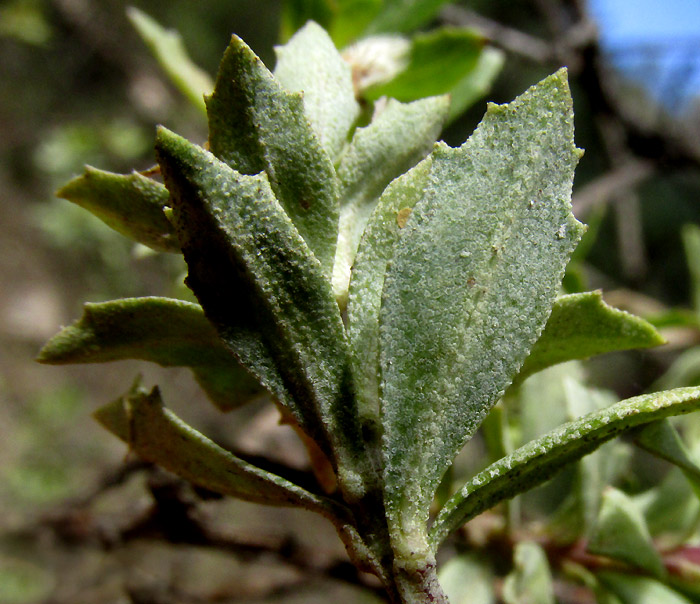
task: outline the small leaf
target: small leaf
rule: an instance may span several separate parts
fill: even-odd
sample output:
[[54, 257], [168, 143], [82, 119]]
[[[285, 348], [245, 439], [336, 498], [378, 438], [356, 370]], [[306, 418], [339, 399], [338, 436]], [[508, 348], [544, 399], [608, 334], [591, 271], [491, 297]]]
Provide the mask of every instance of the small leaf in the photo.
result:
[[638, 348], [643, 348], [662, 345], [665, 341], [652, 325], [640, 318], [609, 306], [603, 301], [601, 292], [596, 291], [562, 296], [556, 300], [544, 331], [532, 349], [515, 381], [520, 382], [530, 375], [550, 366], [566, 361], [582, 359], [609, 352]]
[[480, 67], [483, 76], [484, 65], [479, 63], [484, 45], [484, 38], [474, 31], [449, 28], [444, 28], [421, 34], [416, 34], [413, 38], [405, 67], [391, 80], [375, 84], [364, 91], [363, 96], [371, 101], [385, 96], [408, 102], [419, 98], [447, 94], [457, 88], [462, 94], [458, 99], [461, 105], [464, 101], [464, 91], [459, 87], [464, 86], [464, 79]]
[[210, 93], [213, 88], [213, 82], [209, 75], [191, 61], [187, 53], [181, 38], [178, 32], [165, 29], [148, 15], [134, 7], [128, 7], [127, 16], [172, 82], [192, 104], [204, 112], [205, 110], [204, 95]]
[[337, 171], [340, 184], [340, 195], [341, 203], [338, 246], [336, 252], [333, 280], [336, 298], [344, 303], [351, 271], [359, 243], [370, 216], [380, 196], [390, 182], [406, 172], [422, 159], [431, 151], [444, 123], [449, 105], [448, 97], [434, 97], [406, 104], [391, 99], [367, 127], [357, 129], [353, 138], [342, 158]]
[[401, 227], [398, 221], [399, 214], [411, 209], [422, 196], [429, 177], [432, 159], [428, 157], [410, 171], [398, 178], [387, 187], [372, 215], [362, 237], [351, 278], [347, 310], [348, 320], [348, 333], [353, 352], [352, 357], [354, 379], [360, 415], [376, 421], [379, 417], [379, 317], [382, 291], [387, 265], [391, 258]]
[[439, 580], [451, 604], [495, 604], [496, 598], [494, 591], [494, 575], [483, 562], [479, 561], [476, 555], [461, 554], [450, 559], [441, 567], [438, 574]]
[[220, 65], [214, 92], [206, 101], [209, 120], [209, 143], [213, 154], [241, 174], [253, 175], [265, 171], [274, 194], [310, 248], [330, 275], [332, 268], [338, 232], [338, 194], [335, 172], [330, 158], [321, 145], [305, 112], [302, 93], [287, 92], [246, 44], [234, 35]]
[[551, 573], [545, 552], [537, 543], [529, 541], [517, 543], [514, 553], [514, 570], [506, 577], [503, 590], [503, 599], [506, 604], [555, 604]]
[[189, 481], [218, 493], [233, 496], [244, 500], [271, 505], [298, 506], [328, 514], [329, 502], [280, 477], [263, 470], [242, 460], [214, 443], [185, 423], [164, 407], [157, 386], [149, 393], [134, 387], [127, 395], [101, 408], [93, 415], [108, 430], [123, 441], [144, 460], [155, 463]]
[[71, 326], [65, 328], [51, 339], [40, 352], [37, 361], [48, 364], [99, 363], [127, 359], [139, 359], [157, 363], [164, 367], [179, 366], [190, 367], [198, 381], [215, 404], [222, 410], [234, 409], [262, 392], [257, 381], [245, 371], [221, 342], [214, 328], [207, 320], [200, 306], [177, 300], [153, 297], [116, 300], [103, 303], [85, 305], [83, 316]]
[[237, 357], [292, 413], [304, 431], [316, 441], [333, 462], [348, 465], [352, 450], [361, 445], [354, 401], [350, 391], [348, 345], [339, 311], [321, 267], [276, 199], [264, 173], [254, 176], [241, 175], [203, 149], [164, 129], [159, 129], [156, 150], [165, 180], [173, 199], [173, 219], [189, 269], [187, 280], [225, 344]]
[[441, 510], [431, 529], [431, 541], [435, 547], [453, 530], [498, 503], [534, 487], [549, 479], [568, 464], [579, 459], [621, 433], [634, 427], [675, 415], [687, 413], [700, 409], [700, 387], [679, 389], [631, 398], [563, 425], [548, 434], [521, 447], [508, 456], [496, 462], [472, 478]]
[[482, 123], [462, 148], [452, 149], [443, 144], [434, 150], [428, 183], [405, 228], [401, 230], [385, 280], [379, 321], [382, 380], [382, 420], [384, 425], [385, 493], [389, 521], [395, 537], [412, 535], [420, 539], [430, 502], [446, 468], [508, 385], [544, 327], [568, 259], [584, 228], [571, 214], [570, 197], [573, 169], [581, 154], [573, 145], [573, 120], [566, 76], [563, 70], [534, 87], [507, 106], [491, 105]]
[[597, 577], [601, 583], [618, 597], [622, 604], [692, 604], [691, 600], [687, 599], [674, 590], [655, 579], [608, 571], [598, 572]]
[[366, 33], [371, 34], [383, 32], [409, 32], [430, 21], [448, 0], [384, 0], [381, 12], [375, 17], [367, 28]]
[[666, 460], [680, 468], [700, 498], [700, 468], [694, 460], [673, 425], [667, 419], [644, 426], [635, 435], [635, 444], [656, 456]]
[[57, 196], [70, 201], [88, 210], [116, 231], [123, 235], [158, 251], [180, 252], [179, 243], [170, 224], [162, 209], [169, 204], [169, 193], [163, 185], [136, 172], [129, 175], [121, 175], [86, 166], [84, 174], [72, 180], [56, 192]]
[[601, 508], [597, 521], [590, 536], [587, 549], [591, 553], [616, 559], [648, 572], [657, 577], [664, 577], [665, 571], [661, 557], [654, 545], [642, 514], [632, 499], [621, 491], [608, 487], [603, 493]]
[[276, 47], [277, 62], [273, 75], [288, 92], [302, 93], [306, 113], [319, 139], [329, 156], [333, 159], [337, 158], [345, 145], [352, 126], [360, 114], [360, 107], [355, 98], [350, 67], [341, 57], [327, 32], [314, 22], [309, 22], [291, 38], [286, 45]]

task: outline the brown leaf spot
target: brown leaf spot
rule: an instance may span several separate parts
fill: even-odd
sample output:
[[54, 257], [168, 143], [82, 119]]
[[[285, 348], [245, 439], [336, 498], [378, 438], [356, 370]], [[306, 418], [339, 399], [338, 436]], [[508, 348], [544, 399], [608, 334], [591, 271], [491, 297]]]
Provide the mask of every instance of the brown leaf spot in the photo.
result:
[[400, 228], [404, 228], [411, 213], [413, 209], [409, 208], [403, 208], [398, 212], [397, 217], [397, 223]]

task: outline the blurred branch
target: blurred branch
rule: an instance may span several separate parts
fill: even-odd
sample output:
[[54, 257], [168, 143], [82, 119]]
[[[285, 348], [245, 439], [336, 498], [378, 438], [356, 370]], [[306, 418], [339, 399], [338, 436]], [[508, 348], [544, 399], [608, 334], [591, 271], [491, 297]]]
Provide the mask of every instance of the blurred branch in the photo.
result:
[[618, 193], [635, 187], [654, 174], [655, 170], [653, 162], [647, 160], [631, 159], [619, 165], [614, 169], [605, 173], [576, 191], [573, 198], [573, 205], [574, 213], [579, 217], [583, 217], [598, 205], [607, 203]]

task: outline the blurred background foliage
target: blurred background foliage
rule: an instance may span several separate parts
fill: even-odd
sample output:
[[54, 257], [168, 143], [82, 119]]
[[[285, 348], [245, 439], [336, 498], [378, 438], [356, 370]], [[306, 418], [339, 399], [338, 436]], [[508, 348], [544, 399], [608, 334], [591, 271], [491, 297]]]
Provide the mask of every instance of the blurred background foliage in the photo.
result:
[[[88, 164], [116, 172], [147, 169], [153, 164], [152, 141], [156, 122], [203, 144], [207, 136], [205, 117], [170, 84], [126, 17], [127, 3], [120, 0], [7, 0], [0, 2], [0, 502], [0, 602], [160, 602], [241, 601], [378, 601], [371, 589], [360, 590], [331, 529], [301, 512], [262, 509], [236, 502], [207, 500], [202, 507], [230, 537], [235, 563], [219, 552], [136, 540], [118, 544], [109, 539], [137, 520], [171, 543], [166, 528], [147, 525], [151, 502], [168, 507], [168, 489], [183, 489], [158, 473], [115, 474], [125, 451], [88, 418], [90, 411], [126, 388], [138, 371], [147, 382], [160, 384], [170, 406], [191, 423], [242, 454], [277, 459], [302, 471], [307, 468], [302, 448], [264, 404], [254, 404], [223, 418], [211, 409], [186, 372], [122, 362], [99, 368], [34, 366], [32, 360], [40, 345], [61, 326], [79, 317], [82, 302], [141, 295], [188, 296], [182, 282], [185, 268], [179, 256], [150, 253], [121, 237], [83, 210], [53, 196], [53, 192]], [[434, 2], [423, 23], [400, 22], [402, 32], [447, 25], [475, 27], [505, 54], [502, 68], [489, 93], [451, 123], [443, 137], [452, 146], [464, 142], [483, 115], [486, 99], [505, 103], [564, 63], [569, 66], [576, 113], [577, 144], [587, 150], [575, 177], [574, 211], [592, 226], [567, 275], [568, 290], [604, 288], [607, 301], [657, 322], [670, 344], [661, 350], [610, 355], [586, 364], [589, 381], [627, 397], [655, 388], [700, 384], [700, 231], [692, 226], [700, 223], [700, 100], [689, 101], [682, 112], [672, 112], [609, 66], [581, 0], [464, 0], [456, 5]], [[273, 46], [303, 23], [306, 3], [269, 0], [142, 0], [129, 3], [180, 34], [192, 60], [213, 76], [232, 31], [244, 39], [269, 67], [274, 65]], [[334, 29], [331, 12], [325, 18], [337, 40], [349, 41], [381, 2], [356, 2], [357, 15], [347, 30]], [[385, 32], [401, 20], [388, 14], [373, 28]], [[284, 560], [263, 560], [266, 548], [284, 552]], [[662, 478], [669, 469], [651, 463], [654, 476]], [[543, 502], [548, 490], [528, 497]], [[651, 482], [630, 487], [641, 493]]]

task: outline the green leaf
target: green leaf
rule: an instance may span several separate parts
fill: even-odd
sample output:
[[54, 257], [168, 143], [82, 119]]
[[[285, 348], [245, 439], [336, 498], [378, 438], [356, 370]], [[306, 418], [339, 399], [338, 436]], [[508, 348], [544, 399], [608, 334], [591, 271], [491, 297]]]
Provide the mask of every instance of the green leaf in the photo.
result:
[[344, 327], [329, 284], [319, 264], [276, 199], [264, 173], [254, 176], [241, 175], [203, 149], [164, 129], [159, 129], [156, 150], [165, 180], [173, 199], [173, 219], [189, 269], [187, 280], [225, 344], [254, 375], [290, 410], [306, 433], [314, 439], [335, 463], [349, 465], [348, 458], [360, 442], [355, 403], [350, 391], [348, 348]]
[[700, 387], [679, 389], [631, 398], [563, 425], [548, 434], [521, 447], [508, 456], [494, 463], [472, 478], [441, 510], [431, 529], [431, 541], [435, 547], [452, 531], [484, 511], [507, 499], [534, 487], [549, 479], [568, 464], [579, 459], [626, 430], [667, 417], [691, 412], [700, 409]]
[[530, 375], [550, 366], [566, 361], [583, 359], [596, 355], [615, 351], [656, 346], [666, 343], [664, 339], [650, 323], [627, 312], [616, 309], [605, 304], [600, 291], [562, 296], [556, 300], [544, 331], [532, 349], [515, 381], [520, 382]]
[[490, 47], [483, 47], [475, 65], [456, 83], [447, 91], [451, 98], [450, 111], [447, 122], [451, 122], [477, 101], [487, 94], [502, 68], [505, 61], [505, 53], [498, 49]]
[[591, 553], [616, 559], [648, 572], [657, 577], [664, 577], [665, 569], [661, 557], [654, 545], [642, 514], [631, 498], [621, 491], [608, 487], [603, 493], [600, 514], [588, 540], [587, 550]]
[[693, 308], [700, 318], [700, 227], [693, 224], [686, 224], [683, 228], [681, 233], [691, 279]]
[[241, 366], [221, 342], [215, 330], [206, 318], [200, 306], [177, 300], [153, 297], [116, 300], [103, 303], [85, 305], [83, 315], [77, 322], [61, 331], [50, 340], [40, 352], [37, 361], [48, 364], [99, 363], [127, 359], [139, 359], [157, 363], [164, 367], [183, 366], [191, 368], [197, 380], [215, 404], [222, 410], [231, 410], [261, 393], [261, 386]]
[[333, 280], [336, 297], [343, 304], [347, 295], [350, 273], [361, 237], [380, 196], [390, 182], [406, 172], [422, 159], [431, 151], [444, 123], [449, 105], [448, 97], [434, 97], [407, 104], [403, 104], [391, 99], [367, 127], [357, 129], [351, 143], [342, 158], [337, 171], [340, 184], [340, 195], [341, 203], [338, 244], [336, 252]]
[[505, 579], [503, 590], [503, 599], [506, 604], [555, 604], [551, 572], [546, 554], [537, 543], [529, 541], [517, 542], [514, 553], [514, 569]]
[[286, 480], [246, 462], [220, 447], [185, 423], [164, 407], [157, 386], [149, 394], [135, 386], [127, 395], [99, 409], [94, 416], [106, 429], [128, 444], [130, 448], [144, 460], [155, 463], [193, 483], [219, 493], [236, 497], [247, 501], [280, 506], [299, 506], [328, 514], [329, 504], [325, 500]]
[[450, 559], [441, 567], [438, 574], [440, 582], [451, 604], [495, 604], [496, 600], [494, 589], [494, 576], [487, 566], [474, 555], [461, 554]]
[[214, 92], [206, 101], [209, 120], [209, 143], [213, 154], [241, 174], [253, 175], [265, 171], [274, 194], [310, 248], [330, 275], [332, 268], [338, 232], [338, 194], [335, 173], [331, 160], [321, 145], [305, 112], [303, 94], [287, 92], [246, 44], [234, 35], [221, 63]]
[[680, 468], [700, 498], [700, 468], [691, 455], [673, 425], [667, 419], [644, 427], [635, 434], [635, 444], [647, 451], [675, 465]]
[[619, 598], [622, 604], [692, 604], [692, 602], [655, 579], [608, 571], [597, 573], [598, 580]]
[[465, 77], [476, 69], [484, 46], [484, 38], [477, 33], [469, 30], [447, 28], [443, 28], [427, 33], [417, 34], [413, 37], [405, 68], [392, 79], [369, 87], [363, 95], [370, 100], [376, 100], [383, 96], [394, 98], [405, 102], [424, 97], [446, 94], [459, 85]]
[[336, 0], [335, 5], [335, 13], [329, 29], [332, 38], [338, 48], [342, 48], [362, 35], [382, 8], [383, 0]]
[[327, 32], [314, 22], [309, 22], [291, 38], [286, 45], [276, 47], [277, 63], [273, 75], [288, 92], [303, 93], [304, 106], [309, 120], [325, 150], [332, 159], [336, 159], [345, 146], [351, 129], [360, 114], [360, 107], [355, 97], [350, 67], [341, 57]]
[[382, 291], [387, 265], [393, 254], [393, 250], [401, 229], [416, 202], [422, 197], [429, 178], [432, 159], [429, 157], [390, 184], [382, 196], [364, 232], [352, 273], [347, 310], [348, 322], [348, 333], [353, 353], [352, 357], [354, 380], [360, 415], [373, 420], [379, 420], [379, 319]]
[[136, 172], [129, 175], [121, 175], [86, 166], [82, 176], [73, 179], [56, 192], [56, 196], [66, 199], [91, 212], [116, 231], [123, 235], [158, 251], [180, 252], [179, 243], [170, 224], [162, 209], [169, 204], [169, 193], [163, 185]]
[[213, 88], [213, 82], [209, 75], [191, 61], [188, 55], [181, 38], [178, 32], [164, 28], [148, 15], [134, 7], [128, 7], [127, 16], [172, 82], [192, 104], [204, 112], [205, 110], [204, 95], [209, 94]]
[[654, 390], [659, 390], [682, 386], [687, 386], [700, 385], [700, 347], [696, 346], [688, 349], [680, 354], [673, 362], [667, 370], [652, 386]]
[[700, 521], [700, 501], [686, 478], [679, 469], [673, 468], [664, 478], [660, 484], [634, 497], [637, 506], [642, 512], [650, 532], [654, 537], [662, 536], [665, 544], [671, 541], [671, 545], [680, 545], [698, 528]]
[[565, 70], [559, 71], [506, 106], [490, 105], [484, 120], [461, 149], [438, 145], [433, 153], [428, 185], [398, 238], [383, 288], [380, 327], [386, 498], [389, 521], [397, 540], [422, 534], [430, 502], [446, 468], [511, 381], [546, 323], [567, 261], [584, 228], [571, 214], [570, 198], [573, 169], [581, 153], [573, 146], [573, 118]]
[[330, 27], [336, 7], [337, 1], [329, 0], [285, 0], [282, 4], [281, 17], [281, 39], [285, 41], [290, 39], [295, 32], [301, 28], [309, 21], [313, 21], [317, 23], [326, 30]]
[[365, 32], [369, 34], [384, 32], [409, 32], [418, 28], [432, 19], [448, 0], [384, 0], [382, 10], [372, 21]]

